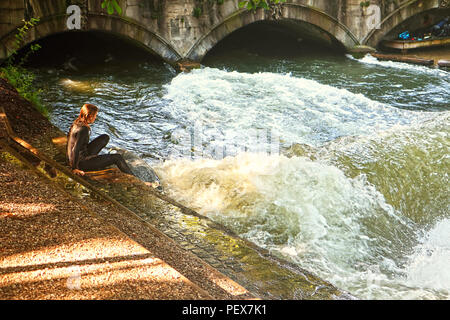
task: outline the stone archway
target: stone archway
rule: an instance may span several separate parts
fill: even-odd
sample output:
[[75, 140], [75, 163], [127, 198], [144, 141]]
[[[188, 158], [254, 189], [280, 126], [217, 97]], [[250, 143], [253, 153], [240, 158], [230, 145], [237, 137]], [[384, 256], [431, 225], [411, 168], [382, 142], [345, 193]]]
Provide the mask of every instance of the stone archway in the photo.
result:
[[[128, 39], [147, 50], [169, 62], [180, 60], [183, 57], [162, 37], [136, 22], [122, 19], [116, 16], [102, 14], [88, 13], [86, 21], [81, 31], [98, 31], [111, 33]], [[68, 29], [66, 23], [67, 19], [67, 15], [56, 15], [42, 18], [38, 24], [30, 30], [23, 44], [23, 47], [35, 41], [49, 36], [55, 34], [72, 31]], [[10, 32], [0, 39], [0, 60], [8, 57], [12, 50], [15, 39], [16, 30], [15, 29]]]
[[[276, 21], [296, 21], [309, 24], [319, 29], [328, 34], [344, 48], [351, 48], [359, 44], [355, 35], [343, 24], [336, 19], [323, 12], [308, 6], [297, 4], [287, 3], [282, 6], [281, 16]], [[195, 43], [187, 53], [187, 58], [194, 61], [201, 61], [206, 54], [220, 41], [233, 32], [255, 22], [273, 20], [271, 12], [263, 10], [258, 10], [254, 12], [244, 9], [238, 11], [231, 15], [215, 26]]]

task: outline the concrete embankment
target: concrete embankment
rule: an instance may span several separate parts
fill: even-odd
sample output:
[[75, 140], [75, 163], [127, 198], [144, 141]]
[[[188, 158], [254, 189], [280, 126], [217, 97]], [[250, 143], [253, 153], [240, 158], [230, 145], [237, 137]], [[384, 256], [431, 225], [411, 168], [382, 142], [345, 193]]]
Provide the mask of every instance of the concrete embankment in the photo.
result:
[[445, 47], [411, 50], [407, 53], [403, 53], [382, 52], [370, 53], [375, 57], [380, 60], [388, 60], [409, 63], [422, 65], [429, 66], [435, 66], [439, 67], [446, 68], [450, 67], [450, 46], [443, 46]]

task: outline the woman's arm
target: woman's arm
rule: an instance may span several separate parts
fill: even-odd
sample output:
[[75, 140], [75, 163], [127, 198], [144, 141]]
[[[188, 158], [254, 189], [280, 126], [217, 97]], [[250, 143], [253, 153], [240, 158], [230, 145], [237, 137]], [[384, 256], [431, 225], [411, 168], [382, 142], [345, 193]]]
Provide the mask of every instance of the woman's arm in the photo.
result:
[[78, 165], [80, 160], [80, 153], [82, 149], [86, 147], [89, 141], [89, 129], [83, 125], [77, 133], [76, 140], [74, 146], [72, 150], [73, 155], [72, 168], [74, 170], [78, 169]]

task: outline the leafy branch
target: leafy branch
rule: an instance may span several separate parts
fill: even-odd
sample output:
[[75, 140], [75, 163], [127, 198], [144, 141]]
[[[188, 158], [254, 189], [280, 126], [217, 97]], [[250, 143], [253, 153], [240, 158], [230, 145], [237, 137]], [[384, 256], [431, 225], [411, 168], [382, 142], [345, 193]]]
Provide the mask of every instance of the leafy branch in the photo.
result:
[[[18, 53], [18, 51], [22, 46], [25, 40], [25, 38], [29, 30], [39, 23], [40, 19], [38, 18], [32, 18], [29, 20], [23, 20], [24, 24], [23, 26], [17, 29], [17, 33], [15, 36], [14, 46], [12, 52], [8, 58], [6, 62], [7, 65], [11, 65], [14, 63], [15, 57]], [[42, 47], [38, 44], [30, 44], [30, 49], [20, 61], [18, 65], [20, 66], [24, 64], [28, 58], [30, 54], [40, 49]]]
[[371, 6], [370, 5], [370, 1], [362, 1], [361, 0], [360, 5], [362, 8], [367, 7]]
[[108, 14], [112, 15], [116, 10], [119, 15], [123, 14], [122, 13], [122, 9], [118, 3], [117, 4], [117, 0], [103, 0], [101, 6], [104, 10], [106, 7]]

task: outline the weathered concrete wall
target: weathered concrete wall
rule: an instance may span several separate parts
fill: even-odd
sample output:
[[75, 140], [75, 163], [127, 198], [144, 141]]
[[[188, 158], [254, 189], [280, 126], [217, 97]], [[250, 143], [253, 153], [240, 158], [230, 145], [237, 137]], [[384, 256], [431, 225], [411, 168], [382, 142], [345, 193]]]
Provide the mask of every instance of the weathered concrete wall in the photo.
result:
[[[82, 10], [82, 29], [104, 31], [126, 37], [152, 51], [167, 61], [174, 62], [183, 59], [201, 60], [207, 52], [221, 40], [235, 30], [258, 21], [274, 20], [274, 14], [268, 11], [259, 10], [252, 12], [238, 8], [238, 0], [225, 0], [222, 5], [206, 1], [201, 5], [203, 12], [198, 18], [193, 15], [194, 8], [200, 5], [197, 0], [118, 0], [123, 11], [122, 15], [108, 15], [105, 9], [101, 8], [101, 0], [0, 0], [0, 59], [5, 58], [13, 48], [14, 34], [24, 18], [39, 17], [41, 22], [28, 35], [28, 43], [55, 33], [69, 32], [66, 23], [68, 16], [65, 9], [72, 4], [79, 5]], [[349, 50], [358, 45], [363, 44], [374, 46], [391, 30], [404, 21], [422, 12], [443, 6], [448, 6], [448, 0], [402, 0], [396, 1], [374, 0], [370, 2], [379, 6], [381, 10], [380, 24], [375, 28], [368, 22], [373, 20], [374, 16], [360, 5], [361, 0], [292, 0], [282, 5], [277, 15], [277, 21], [302, 22], [302, 27], [311, 25], [311, 30], [321, 30], [323, 36], [336, 41]], [[294, 30], [287, 28], [287, 32]]]
[[[450, 6], [445, 0], [430, 0], [408, 1], [402, 1], [399, 6], [394, 6], [392, 3], [391, 6], [382, 6], [384, 1], [378, 0], [383, 10], [381, 23], [379, 27], [368, 31], [366, 35], [360, 40], [364, 43], [371, 46], [377, 46], [380, 41], [392, 30], [403, 22], [424, 12], [441, 7], [442, 8]], [[414, 28], [419, 28], [423, 27], [422, 22], [418, 20], [410, 26]]]

